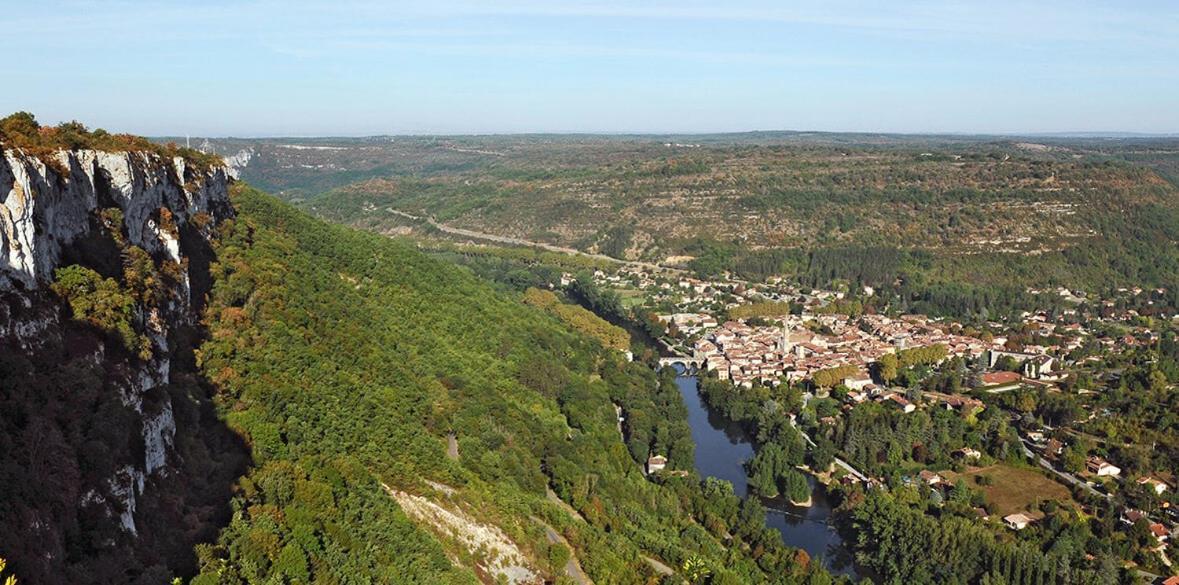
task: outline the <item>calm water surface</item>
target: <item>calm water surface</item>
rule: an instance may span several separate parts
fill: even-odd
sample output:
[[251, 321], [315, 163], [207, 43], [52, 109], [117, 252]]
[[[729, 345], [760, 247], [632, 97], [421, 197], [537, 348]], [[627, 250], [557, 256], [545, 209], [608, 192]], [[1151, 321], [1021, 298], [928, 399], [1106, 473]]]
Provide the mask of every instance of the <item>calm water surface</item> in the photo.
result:
[[[752, 441], [740, 427], [709, 408], [698, 391], [698, 379], [677, 368], [680, 374], [676, 381], [688, 411], [688, 419], [695, 444], [695, 467], [701, 475], [714, 477], [731, 482], [737, 495], [748, 497], [748, 485], [743, 463], [753, 458], [754, 452]], [[787, 545], [805, 550], [815, 560], [821, 559], [825, 567], [833, 573], [858, 576], [851, 554], [834, 528], [828, 522], [832, 510], [824, 488], [808, 475], [812, 490], [813, 505], [809, 507], [796, 507], [786, 501], [762, 499], [767, 511], [766, 524], [781, 533], [783, 540]]]

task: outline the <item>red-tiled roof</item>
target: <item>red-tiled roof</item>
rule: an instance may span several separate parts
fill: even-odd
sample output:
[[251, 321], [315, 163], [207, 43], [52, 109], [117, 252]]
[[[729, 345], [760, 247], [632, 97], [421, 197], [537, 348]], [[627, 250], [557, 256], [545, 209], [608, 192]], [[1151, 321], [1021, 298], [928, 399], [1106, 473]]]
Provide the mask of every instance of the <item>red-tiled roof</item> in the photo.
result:
[[981, 375], [981, 378], [984, 385], [1010, 384], [1011, 383], [1018, 382], [1021, 378], [1020, 374], [1013, 372], [1001, 371], [999, 372], [992, 372]]

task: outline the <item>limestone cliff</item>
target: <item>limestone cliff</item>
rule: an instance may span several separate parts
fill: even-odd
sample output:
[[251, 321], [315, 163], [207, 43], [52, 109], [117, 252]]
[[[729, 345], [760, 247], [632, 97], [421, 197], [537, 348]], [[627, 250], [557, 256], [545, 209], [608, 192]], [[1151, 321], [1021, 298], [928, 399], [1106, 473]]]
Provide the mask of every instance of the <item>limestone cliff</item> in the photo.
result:
[[[0, 533], [16, 534], [0, 540], [4, 553], [37, 582], [87, 580], [69, 573], [95, 575], [86, 559], [101, 559], [134, 573], [156, 561], [166, 566], [167, 552], [153, 552], [137, 563], [129, 560], [145, 520], [140, 513], [145, 499], [181, 498], [183, 494], [144, 494], [183, 464], [176, 450], [178, 407], [194, 427], [203, 424], [193, 407], [203, 399], [188, 367], [174, 368], [175, 361], [188, 361], [204, 293], [209, 289], [209, 242], [218, 223], [232, 216], [226, 167], [193, 164], [180, 157], [170, 159], [151, 152], [60, 151], [37, 156], [6, 148], [0, 161], [0, 354], [0, 453], [0, 466], [17, 485], [0, 486], [8, 510], [0, 511]], [[92, 277], [74, 299], [65, 299], [54, 287], [55, 271], [68, 265]], [[118, 318], [123, 339], [139, 339], [138, 347], [126, 348], [103, 322]], [[201, 515], [180, 502], [166, 516]], [[185, 446], [205, 454], [209, 448]]]

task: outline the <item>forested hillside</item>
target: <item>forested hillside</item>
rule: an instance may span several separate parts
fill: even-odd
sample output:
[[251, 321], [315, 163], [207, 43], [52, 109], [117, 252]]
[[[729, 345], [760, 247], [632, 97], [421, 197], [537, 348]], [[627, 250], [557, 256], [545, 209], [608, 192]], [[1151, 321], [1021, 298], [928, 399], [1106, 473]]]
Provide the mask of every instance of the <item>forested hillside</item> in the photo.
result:
[[957, 313], [986, 304], [1013, 305], [1017, 293], [1029, 287], [1063, 286], [1103, 293], [1105, 287], [1166, 286], [1179, 275], [1179, 189], [1175, 187], [1176, 143], [1172, 138], [1115, 140], [756, 133], [689, 137], [625, 136], [411, 137], [275, 142], [227, 142], [219, 146], [227, 152], [245, 147], [252, 155], [240, 171], [247, 180], [260, 181], [319, 216], [376, 231], [431, 231], [390, 210], [432, 217], [449, 226], [575, 248], [622, 258], [681, 265], [707, 276], [730, 271], [750, 280], [783, 274], [811, 286], [843, 281], [881, 287], [904, 283], [896, 292], [918, 309], [945, 307]]
[[[240, 482], [232, 522], [214, 543], [198, 547], [201, 574], [193, 583], [337, 582], [463, 583], [509, 577], [523, 583], [562, 578], [570, 554], [596, 583], [656, 582], [661, 578], [646, 557], [661, 561], [699, 583], [826, 581], [827, 577], [783, 546], [776, 533], [765, 529], [759, 504], [742, 502], [714, 481], [701, 485], [693, 475], [645, 478], [638, 463], [654, 453], [668, 455], [671, 469], [691, 469], [692, 453], [683, 407], [673, 382], [568, 328], [557, 317], [492, 288], [460, 268], [426, 257], [406, 244], [321, 222], [252, 189], [237, 187], [233, 200], [239, 215], [222, 226], [206, 323], [210, 339], [197, 351], [201, 369], [217, 388], [220, 407], [251, 447], [256, 466]], [[621, 406], [625, 421], [620, 430], [614, 405]]]

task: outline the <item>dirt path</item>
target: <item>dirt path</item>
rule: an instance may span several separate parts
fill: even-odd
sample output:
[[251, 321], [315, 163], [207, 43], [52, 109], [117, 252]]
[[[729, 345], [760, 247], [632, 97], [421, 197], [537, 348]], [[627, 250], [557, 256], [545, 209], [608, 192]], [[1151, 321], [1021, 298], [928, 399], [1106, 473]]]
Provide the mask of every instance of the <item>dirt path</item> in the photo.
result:
[[452, 460], [459, 460], [459, 453], [457, 440], [455, 433], [449, 433], [447, 437], [447, 457]]
[[667, 576], [674, 575], [674, 571], [665, 564], [651, 557], [644, 555], [642, 558], [659, 574]]
[[539, 518], [532, 516], [531, 519], [543, 527], [545, 531], [547, 540], [551, 544], [562, 544], [569, 550], [570, 556], [565, 565], [565, 574], [580, 585], [592, 585], [592, 582], [582, 569], [576, 557], [575, 550], [562, 535], [551, 526]]

